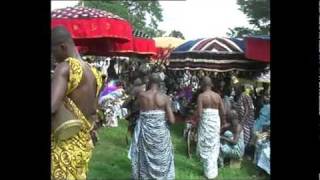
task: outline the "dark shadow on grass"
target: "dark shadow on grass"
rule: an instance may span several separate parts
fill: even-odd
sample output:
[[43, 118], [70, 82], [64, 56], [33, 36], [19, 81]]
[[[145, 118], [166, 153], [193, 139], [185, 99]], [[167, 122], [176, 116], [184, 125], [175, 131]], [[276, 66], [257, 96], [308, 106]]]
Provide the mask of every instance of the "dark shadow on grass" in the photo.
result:
[[169, 126], [170, 127], [170, 131], [172, 134], [171, 136], [175, 135], [177, 137], [183, 137], [183, 130], [185, 126], [185, 124], [180, 122], [177, 123]]

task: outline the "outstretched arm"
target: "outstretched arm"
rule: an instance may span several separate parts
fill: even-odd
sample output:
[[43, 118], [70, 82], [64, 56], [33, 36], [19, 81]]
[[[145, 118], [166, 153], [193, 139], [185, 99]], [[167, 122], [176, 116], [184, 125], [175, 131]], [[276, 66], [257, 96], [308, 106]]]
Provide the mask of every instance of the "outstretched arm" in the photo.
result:
[[164, 109], [166, 109], [166, 113], [169, 121], [172, 125], [173, 124], [175, 123], [175, 119], [171, 106], [171, 102], [170, 98], [167, 98], [166, 108]]
[[61, 104], [65, 95], [67, 90], [67, 86], [69, 73], [69, 66], [67, 63], [63, 62], [64, 63], [61, 63], [56, 67], [52, 82], [51, 89], [51, 114], [53, 115], [57, 110]]

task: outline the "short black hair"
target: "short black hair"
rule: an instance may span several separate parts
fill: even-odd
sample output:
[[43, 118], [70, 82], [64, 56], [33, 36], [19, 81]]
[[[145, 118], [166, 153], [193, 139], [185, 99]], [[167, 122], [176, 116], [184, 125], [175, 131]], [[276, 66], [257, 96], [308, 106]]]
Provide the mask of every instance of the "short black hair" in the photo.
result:
[[56, 26], [58, 27], [54, 27], [51, 32], [51, 41], [52, 45], [56, 45], [67, 42], [72, 43], [74, 44], [71, 34], [64, 26]]

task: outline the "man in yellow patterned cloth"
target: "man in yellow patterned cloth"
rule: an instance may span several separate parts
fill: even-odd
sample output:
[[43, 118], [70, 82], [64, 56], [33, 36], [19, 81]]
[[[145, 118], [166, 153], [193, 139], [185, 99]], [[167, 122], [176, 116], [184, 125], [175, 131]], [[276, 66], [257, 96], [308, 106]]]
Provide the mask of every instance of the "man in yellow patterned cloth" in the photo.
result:
[[51, 113], [54, 118], [62, 104], [72, 113], [75, 118], [81, 122], [80, 130], [78, 131], [72, 136], [66, 139], [60, 139], [55, 135], [55, 131], [51, 133], [51, 179], [58, 180], [82, 180], [86, 179], [88, 168], [88, 164], [91, 157], [93, 146], [90, 132], [93, 127], [93, 123], [97, 117], [96, 111], [97, 109], [97, 97], [102, 84], [101, 77], [97, 70], [93, 68], [88, 64], [82, 61], [70, 34], [63, 26], [59, 26], [52, 29], [51, 42], [51, 50], [57, 64], [52, 81], [51, 98]]

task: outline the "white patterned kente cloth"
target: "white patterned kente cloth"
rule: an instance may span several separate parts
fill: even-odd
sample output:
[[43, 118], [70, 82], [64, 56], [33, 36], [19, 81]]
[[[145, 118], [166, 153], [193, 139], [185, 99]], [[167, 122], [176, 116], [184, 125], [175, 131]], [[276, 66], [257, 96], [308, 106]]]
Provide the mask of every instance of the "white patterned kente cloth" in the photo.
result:
[[198, 129], [198, 134], [197, 151], [203, 163], [204, 173], [207, 178], [211, 179], [217, 177], [218, 173], [218, 159], [220, 147], [220, 120], [219, 113], [217, 109], [204, 109], [202, 115], [201, 113], [201, 118]]
[[166, 180], [170, 180], [175, 178], [174, 158], [173, 148], [171, 140], [170, 132], [168, 126], [165, 116], [165, 112], [160, 110], [152, 110], [154, 111], [141, 112], [139, 117], [134, 131], [134, 135], [130, 147], [128, 156], [131, 160], [132, 170], [132, 179], [149, 179]]

